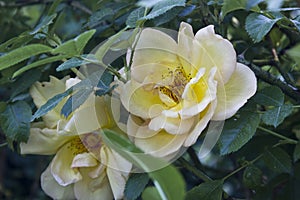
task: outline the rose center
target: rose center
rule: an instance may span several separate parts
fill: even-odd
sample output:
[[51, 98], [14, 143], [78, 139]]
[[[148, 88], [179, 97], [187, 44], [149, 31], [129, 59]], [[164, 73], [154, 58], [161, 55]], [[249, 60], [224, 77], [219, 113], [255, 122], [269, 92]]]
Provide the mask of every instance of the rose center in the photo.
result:
[[177, 104], [181, 101], [182, 97], [182, 94], [186, 85], [191, 79], [191, 75], [189, 74], [187, 75], [181, 65], [174, 70], [169, 69], [169, 71], [168, 75], [163, 77], [163, 80], [167, 79], [169, 80], [166, 85], [162, 86], [159, 87], [159, 91], [171, 99]]

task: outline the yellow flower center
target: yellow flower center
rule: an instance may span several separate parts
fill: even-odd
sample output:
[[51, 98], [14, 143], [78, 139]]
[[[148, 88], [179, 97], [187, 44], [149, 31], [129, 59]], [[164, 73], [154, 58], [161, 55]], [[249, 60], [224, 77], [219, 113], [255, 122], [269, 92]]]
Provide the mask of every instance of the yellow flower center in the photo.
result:
[[72, 140], [71, 141], [68, 146], [67, 148], [71, 151], [72, 151], [73, 156], [77, 156], [75, 155], [83, 153], [85, 152], [89, 152], [88, 151], [84, 145], [79, 137], [77, 137]]
[[165, 80], [167, 79], [170, 80], [168, 84], [164, 86], [160, 86], [159, 89], [160, 92], [168, 97], [176, 103], [174, 104], [178, 104], [181, 101], [183, 92], [187, 83], [191, 80], [191, 74], [186, 74], [182, 66], [178, 66], [173, 72], [169, 67], [169, 72], [167, 76], [162, 76], [162, 79]]

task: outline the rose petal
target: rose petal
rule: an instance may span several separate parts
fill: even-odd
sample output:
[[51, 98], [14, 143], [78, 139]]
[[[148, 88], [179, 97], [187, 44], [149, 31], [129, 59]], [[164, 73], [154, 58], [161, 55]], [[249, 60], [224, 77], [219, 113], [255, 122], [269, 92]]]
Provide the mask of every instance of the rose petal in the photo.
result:
[[71, 166], [78, 147], [74, 147], [74, 144], [72, 143], [73, 139], [72, 141], [63, 146], [57, 153], [53, 159], [51, 163], [51, 172], [55, 180], [62, 186], [66, 186], [70, 184], [74, 183], [82, 179], [82, 177], [77, 168], [72, 168]]
[[64, 136], [58, 135], [56, 130], [52, 129], [44, 128], [45, 129], [37, 128], [31, 128], [30, 131], [30, 135], [28, 140], [27, 143], [22, 143], [20, 144], [21, 154], [31, 154], [50, 155], [55, 154], [62, 145], [73, 138], [73, 137], [68, 136]]
[[71, 165], [72, 168], [79, 167], [93, 167], [97, 165], [98, 163], [94, 156], [93, 156], [89, 153], [80, 153], [82, 154], [77, 154], [74, 158]]
[[[31, 95], [36, 106], [39, 108], [47, 102], [48, 100], [56, 95], [65, 91], [65, 81], [70, 77], [65, 77], [64, 79], [60, 80], [52, 76], [50, 76], [50, 80], [49, 82], [45, 82], [39, 83], [41, 82], [36, 82], [30, 89], [30, 95]], [[61, 109], [64, 104], [64, 101], [62, 101], [52, 110], [42, 117], [45, 123], [48, 128], [53, 128], [55, 127], [57, 122], [60, 118], [60, 113]]]
[[91, 178], [88, 174], [91, 169], [87, 168], [81, 168], [81, 173], [83, 177], [82, 180], [79, 181], [74, 184], [74, 190], [76, 198], [76, 199], [85, 200], [92, 200], [96, 199], [111, 200], [113, 199], [113, 197], [110, 185], [107, 177], [105, 173], [103, 173], [99, 176], [96, 178]]
[[54, 199], [61, 200], [68, 200], [75, 199], [74, 190], [74, 189], [73, 185], [63, 186], [59, 185], [53, 177], [51, 173], [50, 166], [48, 166], [46, 170], [42, 173], [41, 178], [41, 187], [45, 193], [49, 196]]
[[214, 115], [212, 119], [215, 120], [224, 120], [234, 115], [238, 110], [240, 108], [246, 103], [249, 98], [255, 94], [257, 86], [257, 81], [254, 73], [246, 66], [242, 64], [238, 63], [236, 69], [229, 80], [225, 85], [226, 86], [220, 85], [218, 87], [217, 94], [218, 104]]
[[145, 139], [143, 138], [134, 138], [134, 142], [136, 146], [142, 149], [145, 153], [150, 154], [156, 157], [164, 157], [175, 152], [179, 151], [183, 143], [187, 136], [186, 134], [177, 135], [173, 135], [168, 133], [167, 132], [162, 130], [157, 134], [151, 137]]
[[229, 79], [231, 75], [235, 69], [236, 63], [236, 54], [234, 49], [231, 43], [227, 40], [223, 38], [219, 35], [215, 34], [214, 27], [211, 25], [201, 29], [196, 33], [195, 38], [193, 45], [193, 49], [192, 62], [194, 66], [198, 67], [205, 67], [209, 72], [212, 67], [218, 67], [217, 79], [221, 84], [225, 84]]

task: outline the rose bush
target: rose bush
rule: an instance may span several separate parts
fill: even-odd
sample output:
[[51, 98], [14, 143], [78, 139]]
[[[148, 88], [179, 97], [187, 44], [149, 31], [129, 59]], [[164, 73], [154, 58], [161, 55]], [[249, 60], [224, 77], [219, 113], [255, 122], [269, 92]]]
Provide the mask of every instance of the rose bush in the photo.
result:
[[171, 155], [179, 151], [181, 147], [188, 147], [194, 144], [201, 133], [211, 120], [220, 121], [227, 119], [234, 115], [256, 91], [256, 78], [253, 72], [246, 66], [236, 61], [236, 54], [232, 45], [229, 41], [216, 34], [212, 25], [202, 28], [194, 35], [192, 28], [188, 23], [181, 23], [177, 42], [167, 34], [159, 30], [148, 28], [144, 29], [137, 38], [135, 50], [128, 50], [127, 61], [131, 65], [130, 74], [131, 79], [125, 84], [121, 86], [120, 95], [122, 103], [130, 114], [128, 121], [127, 131], [136, 145], [146, 152], [159, 157]]
[[[115, 126], [111, 118], [111, 112], [109, 108], [110, 97], [107, 96], [97, 97], [92, 93], [85, 103], [70, 116], [66, 119], [59, 114], [65, 99], [54, 109], [42, 117], [44, 121], [32, 123], [28, 142], [20, 145], [22, 154], [55, 155], [50, 164], [41, 177], [41, 185], [43, 190], [50, 196], [55, 199], [121, 199], [123, 196], [123, 192], [128, 175], [131, 168], [131, 164], [103, 143], [99, 134], [100, 128], [112, 128]], [[34, 102], [38, 108], [55, 95], [63, 92], [81, 80], [67, 77], [61, 80], [54, 77], [50, 77], [50, 82], [36, 83], [31, 87], [30, 92]]]

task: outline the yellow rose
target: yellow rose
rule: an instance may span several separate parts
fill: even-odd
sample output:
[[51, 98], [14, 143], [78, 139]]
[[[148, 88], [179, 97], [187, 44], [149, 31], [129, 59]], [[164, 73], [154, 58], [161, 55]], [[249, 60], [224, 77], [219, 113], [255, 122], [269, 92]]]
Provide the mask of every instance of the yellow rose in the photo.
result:
[[194, 35], [192, 28], [188, 23], [181, 23], [177, 41], [162, 31], [150, 28], [143, 29], [137, 40], [135, 49], [127, 54], [127, 63], [133, 56], [130, 74], [131, 79], [120, 88], [120, 94], [121, 102], [131, 115], [129, 116], [127, 130], [136, 145], [146, 152], [159, 157], [171, 155], [179, 151], [181, 147], [188, 147], [194, 144], [202, 132], [210, 121], [222, 121], [234, 115], [256, 91], [256, 78], [253, 72], [246, 66], [236, 61], [236, 54], [232, 45], [229, 41], [216, 34], [212, 25], [201, 29]]
[[[30, 154], [55, 155], [50, 164], [41, 177], [41, 185], [46, 194], [55, 199], [121, 199], [127, 178], [132, 165], [114, 151], [106, 146], [101, 139], [99, 134], [100, 128], [114, 128], [115, 125], [111, 119], [111, 112], [109, 107], [110, 97], [105, 96], [97, 97], [92, 93], [85, 103], [77, 109], [66, 119], [60, 116], [60, 111], [65, 100], [58, 105], [55, 109], [43, 116], [43, 122], [33, 123], [31, 128], [28, 142], [20, 145], [22, 154]], [[63, 92], [68, 88], [80, 81], [79, 79], [67, 78], [61, 80], [51, 77], [50, 82], [36, 83], [31, 87], [30, 92], [34, 102], [38, 108], [55, 95]]]

